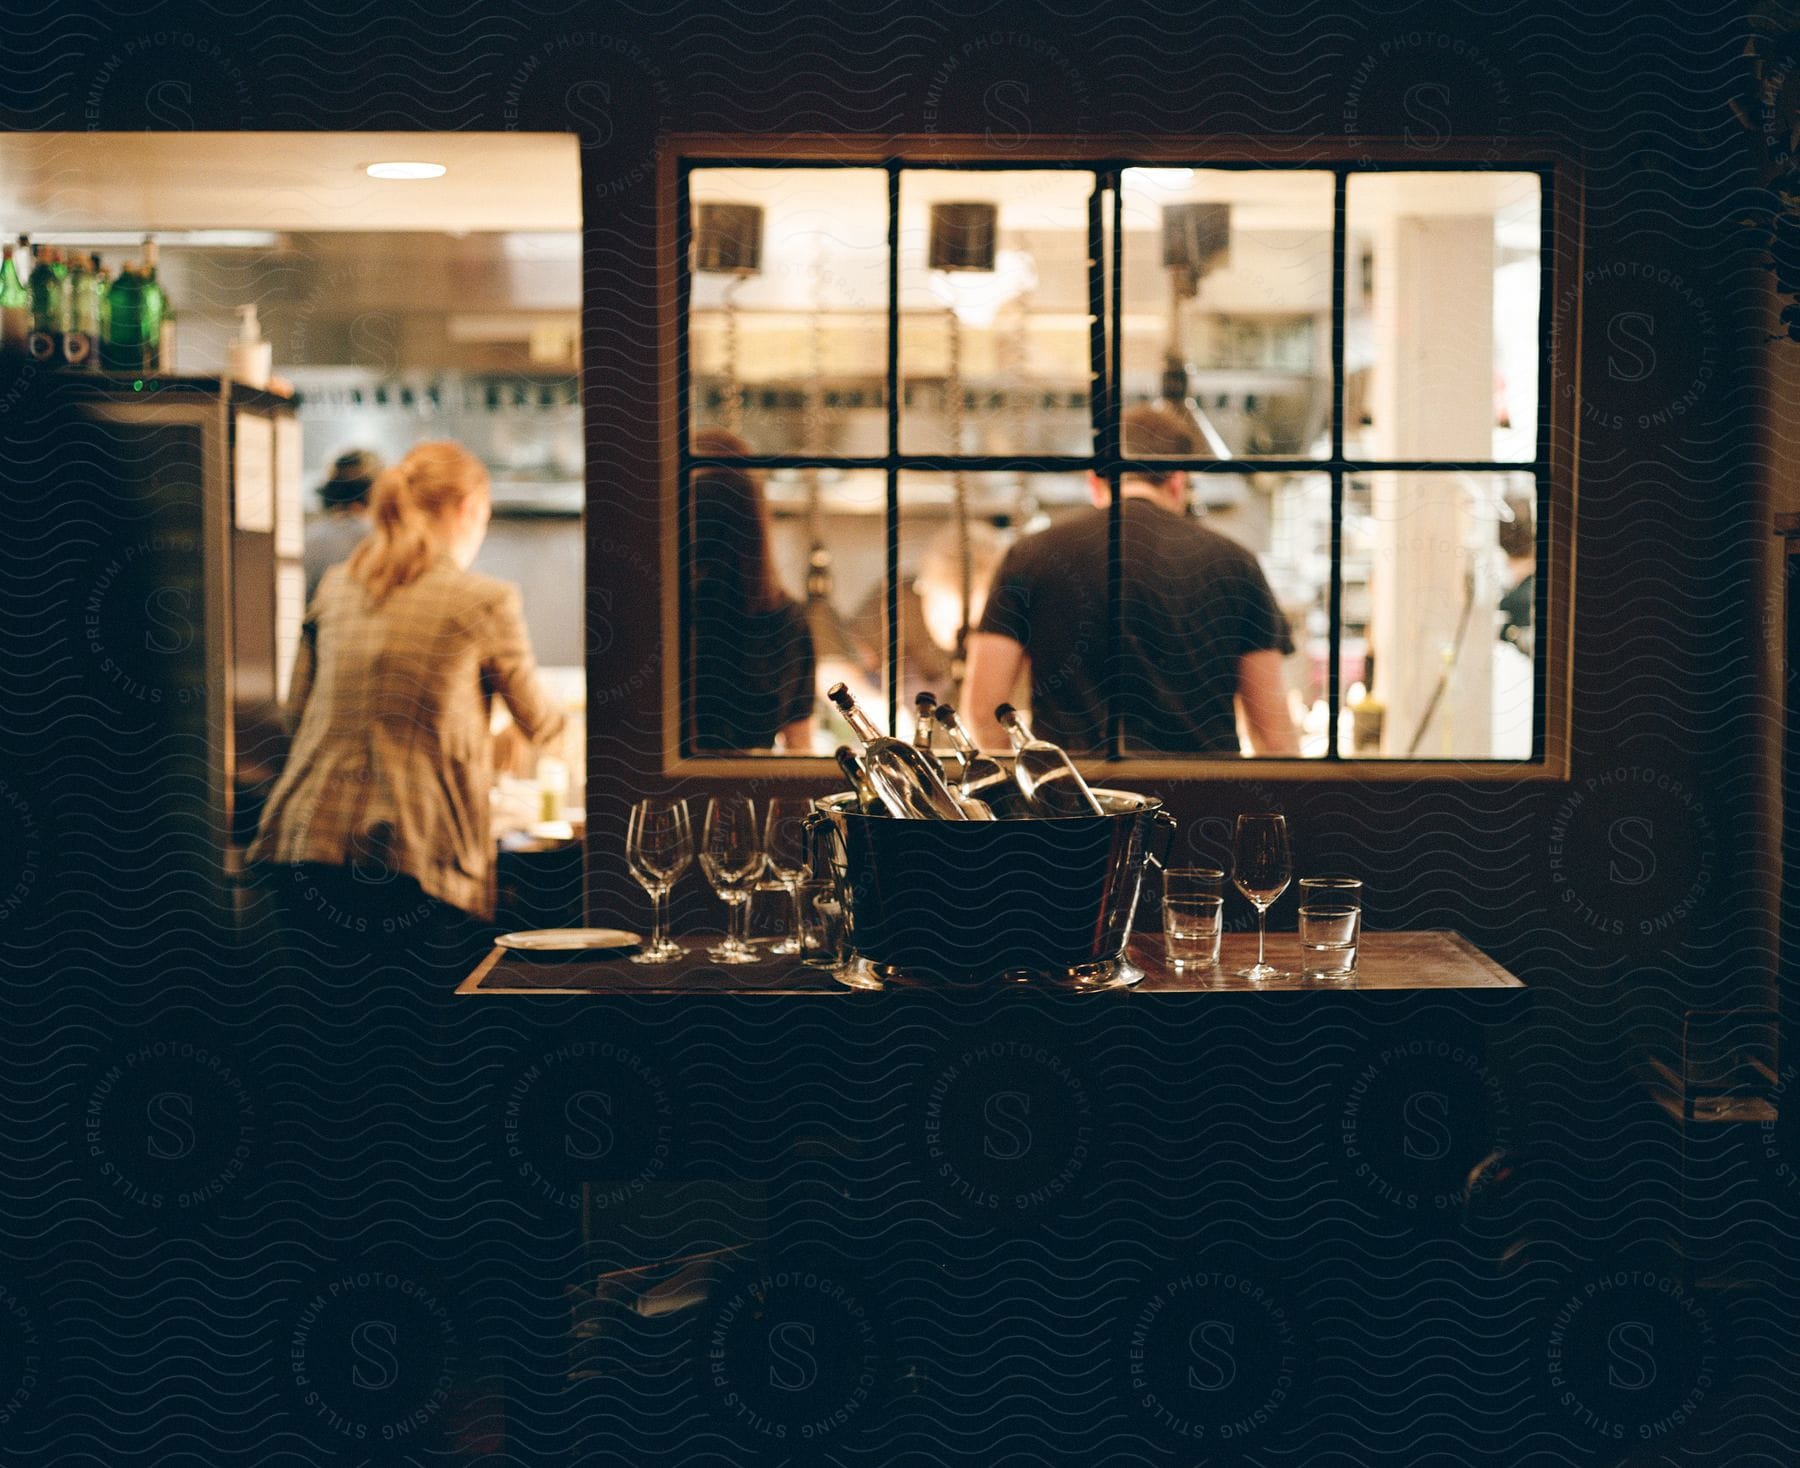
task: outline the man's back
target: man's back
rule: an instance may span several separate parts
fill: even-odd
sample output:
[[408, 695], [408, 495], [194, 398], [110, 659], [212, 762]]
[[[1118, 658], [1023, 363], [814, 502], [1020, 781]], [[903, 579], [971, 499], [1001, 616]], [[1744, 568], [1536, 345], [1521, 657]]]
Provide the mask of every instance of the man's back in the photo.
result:
[[[1122, 508], [1122, 621], [1116, 694], [1128, 744], [1169, 752], [1237, 754], [1239, 750], [1233, 702], [1242, 656], [1269, 649], [1292, 652], [1286, 625], [1254, 557], [1242, 547], [1193, 520], [1138, 497], [1127, 497]], [[1108, 511], [1089, 508], [1015, 544], [990, 590], [980, 630], [1011, 638], [1030, 658], [1034, 727], [1041, 736], [1081, 753], [1105, 748]]]

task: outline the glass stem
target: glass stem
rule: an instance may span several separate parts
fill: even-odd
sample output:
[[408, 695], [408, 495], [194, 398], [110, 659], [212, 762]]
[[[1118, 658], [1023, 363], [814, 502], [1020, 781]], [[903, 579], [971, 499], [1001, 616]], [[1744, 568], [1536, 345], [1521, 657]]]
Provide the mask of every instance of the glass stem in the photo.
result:
[[652, 951], [657, 951], [664, 947], [668, 940], [667, 923], [668, 901], [670, 889], [668, 885], [660, 885], [652, 890], [653, 917], [651, 947]]
[[792, 907], [792, 920], [791, 937], [797, 955], [804, 957], [803, 919], [799, 881], [787, 884]]
[[1259, 905], [1257, 909], [1259, 922], [1258, 929], [1258, 948], [1257, 965], [1259, 969], [1265, 966], [1264, 945], [1266, 926], [1266, 907]]
[[746, 946], [747, 932], [747, 921], [749, 902], [747, 893], [731, 903], [728, 916], [728, 944], [741, 947]]

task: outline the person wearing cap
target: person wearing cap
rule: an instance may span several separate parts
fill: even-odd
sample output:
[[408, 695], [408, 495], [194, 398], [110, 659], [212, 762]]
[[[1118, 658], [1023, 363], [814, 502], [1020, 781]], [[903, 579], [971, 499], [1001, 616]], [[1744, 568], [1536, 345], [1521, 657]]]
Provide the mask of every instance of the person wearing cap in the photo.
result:
[[378, 455], [368, 450], [354, 449], [341, 454], [334, 462], [331, 474], [317, 491], [324, 513], [307, 526], [303, 561], [306, 581], [306, 600], [309, 605], [326, 570], [346, 560], [369, 530], [369, 490], [386, 466]]

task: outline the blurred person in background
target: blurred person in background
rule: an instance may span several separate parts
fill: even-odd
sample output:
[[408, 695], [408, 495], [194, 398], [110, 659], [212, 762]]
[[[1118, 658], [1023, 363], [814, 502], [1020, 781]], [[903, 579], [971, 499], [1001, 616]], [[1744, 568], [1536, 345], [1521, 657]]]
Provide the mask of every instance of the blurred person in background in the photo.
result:
[[1514, 492], [1507, 495], [1504, 501], [1505, 517], [1498, 524], [1499, 545], [1506, 562], [1507, 589], [1499, 601], [1500, 620], [1499, 637], [1530, 658], [1535, 648], [1534, 628], [1537, 546], [1535, 507], [1530, 497]]
[[[928, 542], [912, 583], [917, 608], [906, 608], [907, 624], [902, 630], [902, 650], [911, 665], [902, 683], [909, 696], [914, 687], [951, 689], [950, 679], [962, 616], [961, 553], [955, 526], [945, 526]], [[971, 629], [979, 627], [990, 586], [1009, 544], [993, 526], [976, 520], [969, 525], [969, 551], [970, 573], [968, 622]], [[943, 695], [948, 702], [961, 691], [954, 690]]]
[[[815, 703], [815, 649], [804, 608], [780, 586], [772, 554], [768, 512], [761, 473], [733, 466], [711, 466], [694, 471], [691, 498], [693, 526], [690, 717], [694, 746], [703, 750], [767, 750], [779, 743], [787, 751], [809, 752]], [[694, 435], [694, 453], [703, 456], [749, 455], [753, 451], [747, 441], [724, 429], [705, 429]]]
[[1500, 646], [1494, 649], [1492, 710], [1494, 759], [1531, 759], [1533, 746], [1536, 570], [1537, 566], [1536, 508], [1532, 495], [1512, 490], [1504, 496], [1497, 531], [1498, 547], [1505, 563], [1502, 579], [1507, 588], [1499, 599], [1496, 618]]
[[426, 442], [378, 477], [371, 492], [370, 530], [345, 564], [327, 570], [307, 613], [288, 704], [297, 727], [289, 760], [269, 799], [248, 857], [267, 878], [285, 927], [322, 931], [354, 942], [426, 950], [446, 963], [472, 961], [486, 945], [494, 901], [490, 792], [493, 782], [491, 700], [502, 699], [522, 737], [537, 745], [557, 734], [564, 718], [539, 682], [517, 587], [470, 571], [490, 518], [489, 476], [480, 461], [454, 442]]
[[[961, 557], [956, 527], [946, 524], [934, 533], [924, 547], [910, 582], [911, 595], [899, 598], [901, 664], [899, 674], [902, 735], [910, 735], [913, 694], [930, 689], [944, 702], [960, 703], [960, 688], [955, 679], [955, 654], [962, 616]], [[886, 695], [880, 667], [885, 655], [888, 612], [886, 584], [878, 583], [870, 590], [849, 626], [857, 647], [868, 654], [852, 668], [833, 677], [830, 665], [825, 669], [829, 681], [844, 680], [859, 699], [885, 706]], [[1009, 543], [1001, 531], [980, 519], [970, 523], [970, 627], [978, 627], [989, 585]]]
[[330, 475], [317, 491], [324, 512], [306, 526], [304, 556], [307, 603], [311, 601], [326, 570], [346, 560], [369, 530], [369, 499], [372, 486], [386, 466], [378, 455], [370, 451], [356, 449], [341, 454], [335, 461]]
[[[1236, 707], [1240, 703], [1253, 754], [1282, 756], [1299, 753], [1283, 675], [1283, 658], [1295, 650], [1286, 620], [1253, 553], [1188, 514], [1188, 474], [1175, 470], [1130, 472], [1121, 477], [1123, 611], [1116, 688], [1126, 739], [1135, 747], [1174, 753], [1239, 755]], [[1028, 663], [1034, 733], [1075, 753], [1100, 753], [1107, 745], [1109, 486], [1090, 473], [1091, 506], [1013, 544], [996, 576], [970, 647], [963, 713], [983, 747], [1005, 748], [1008, 742], [993, 715]], [[1121, 415], [1123, 447], [1127, 457], [1209, 458], [1195, 424], [1167, 405], [1139, 405]]]

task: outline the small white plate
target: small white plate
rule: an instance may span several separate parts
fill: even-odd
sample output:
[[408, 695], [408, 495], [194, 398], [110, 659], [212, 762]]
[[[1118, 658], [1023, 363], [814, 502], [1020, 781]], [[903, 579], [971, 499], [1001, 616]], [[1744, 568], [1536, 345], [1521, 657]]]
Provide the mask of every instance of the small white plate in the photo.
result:
[[494, 940], [497, 946], [517, 950], [546, 952], [596, 950], [620, 950], [642, 946], [641, 935], [622, 930], [598, 928], [559, 928], [521, 931], [501, 935]]

